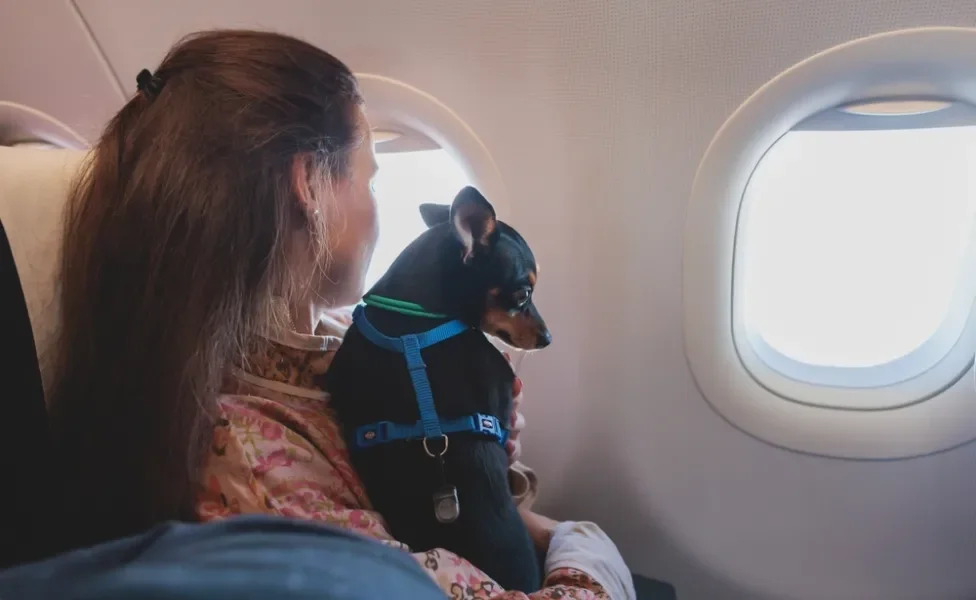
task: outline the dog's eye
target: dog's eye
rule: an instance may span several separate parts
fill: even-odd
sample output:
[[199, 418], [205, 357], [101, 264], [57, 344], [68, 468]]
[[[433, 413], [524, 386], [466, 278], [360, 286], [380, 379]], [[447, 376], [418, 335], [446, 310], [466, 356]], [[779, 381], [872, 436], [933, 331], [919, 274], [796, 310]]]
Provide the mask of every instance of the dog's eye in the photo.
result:
[[521, 308], [527, 304], [531, 296], [531, 290], [528, 288], [523, 288], [514, 293], [513, 299], [517, 307]]

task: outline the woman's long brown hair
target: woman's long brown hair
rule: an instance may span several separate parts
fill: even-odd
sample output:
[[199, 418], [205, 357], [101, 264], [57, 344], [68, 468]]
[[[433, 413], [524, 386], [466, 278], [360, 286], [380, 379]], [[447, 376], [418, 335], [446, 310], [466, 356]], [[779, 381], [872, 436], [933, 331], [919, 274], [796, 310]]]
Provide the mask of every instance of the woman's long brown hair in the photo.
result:
[[72, 190], [65, 215], [60, 338], [52, 356], [56, 380], [50, 404], [53, 431], [62, 480], [63, 528], [73, 546], [135, 533], [167, 519], [191, 520], [201, 471], [210, 443], [219, 384], [228, 362], [239, 359], [249, 338], [264, 325], [273, 296], [288, 296], [295, 279], [288, 267], [296, 232], [314, 226], [297, 199], [292, 167], [297, 158], [325, 182], [345, 175], [351, 150], [362, 138], [356, 115], [361, 99], [352, 72], [338, 60], [306, 42], [273, 33], [246, 31], [214, 31], [192, 35], [174, 46], [157, 70], [158, 94], [137, 93], [108, 124], [91, 159]]

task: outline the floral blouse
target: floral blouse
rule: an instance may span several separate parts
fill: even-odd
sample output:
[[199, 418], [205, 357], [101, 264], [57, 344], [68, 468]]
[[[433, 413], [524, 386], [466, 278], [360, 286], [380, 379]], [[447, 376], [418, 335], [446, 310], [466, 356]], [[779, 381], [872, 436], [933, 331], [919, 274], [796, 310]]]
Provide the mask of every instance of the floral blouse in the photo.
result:
[[[362, 484], [351, 465], [340, 429], [328, 406], [328, 395], [312, 382], [326, 371], [350, 321], [348, 313], [336, 313], [323, 321], [314, 336], [285, 331], [256, 343], [247, 362], [230, 369], [219, 404], [220, 412], [196, 510], [203, 521], [244, 513], [263, 513], [317, 520], [353, 530], [408, 552], [407, 546], [391, 538], [380, 515], [373, 511]], [[412, 554], [451, 599], [610, 599], [604, 588], [591, 576], [576, 568], [557, 568], [546, 574], [543, 589], [530, 595], [506, 591], [469, 562], [446, 550], [437, 549]], [[526, 506], [534, 499], [537, 487], [535, 474], [517, 462], [509, 473], [516, 502]]]

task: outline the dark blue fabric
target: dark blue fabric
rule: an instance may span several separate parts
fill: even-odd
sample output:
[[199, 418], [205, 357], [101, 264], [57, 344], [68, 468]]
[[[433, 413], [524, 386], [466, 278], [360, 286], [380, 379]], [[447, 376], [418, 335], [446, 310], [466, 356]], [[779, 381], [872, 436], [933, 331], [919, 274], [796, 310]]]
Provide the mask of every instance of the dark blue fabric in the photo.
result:
[[[5, 600], [278, 600], [307, 600], [396, 599], [413, 600], [442, 599], [446, 596], [409, 555], [343, 530], [311, 522], [252, 514], [204, 524], [167, 523], [141, 534], [0, 572], [0, 599]], [[638, 600], [675, 600], [675, 590], [670, 584], [634, 575]]]
[[167, 523], [138, 536], [126, 538], [0, 572], [0, 597], [4, 600], [120, 600], [124, 599], [253, 600], [344, 600], [376, 598], [431, 599], [446, 597], [410, 555], [348, 532], [311, 522], [276, 517], [252, 515], [203, 524]]

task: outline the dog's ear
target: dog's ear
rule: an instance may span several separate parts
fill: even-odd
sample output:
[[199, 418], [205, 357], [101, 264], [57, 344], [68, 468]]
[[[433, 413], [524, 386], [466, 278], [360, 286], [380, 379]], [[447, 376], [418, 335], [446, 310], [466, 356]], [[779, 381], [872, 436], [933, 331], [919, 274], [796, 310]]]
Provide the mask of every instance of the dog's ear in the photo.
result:
[[428, 228], [444, 223], [448, 222], [450, 218], [451, 207], [447, 205], [434, 204], [430, 203], [424, 203], [419, 206], [419, 211], [424, 222]]
[[488, 249], [494, 242], [498, 234], [495, 211], [491, 205], [478, 190], [471, 186], [467, 186], [461, 190], [455, 198], [450, 210], [450, 219], [457, 235], [465, 249], [463, 260], [467, 262], [478, 253]]

